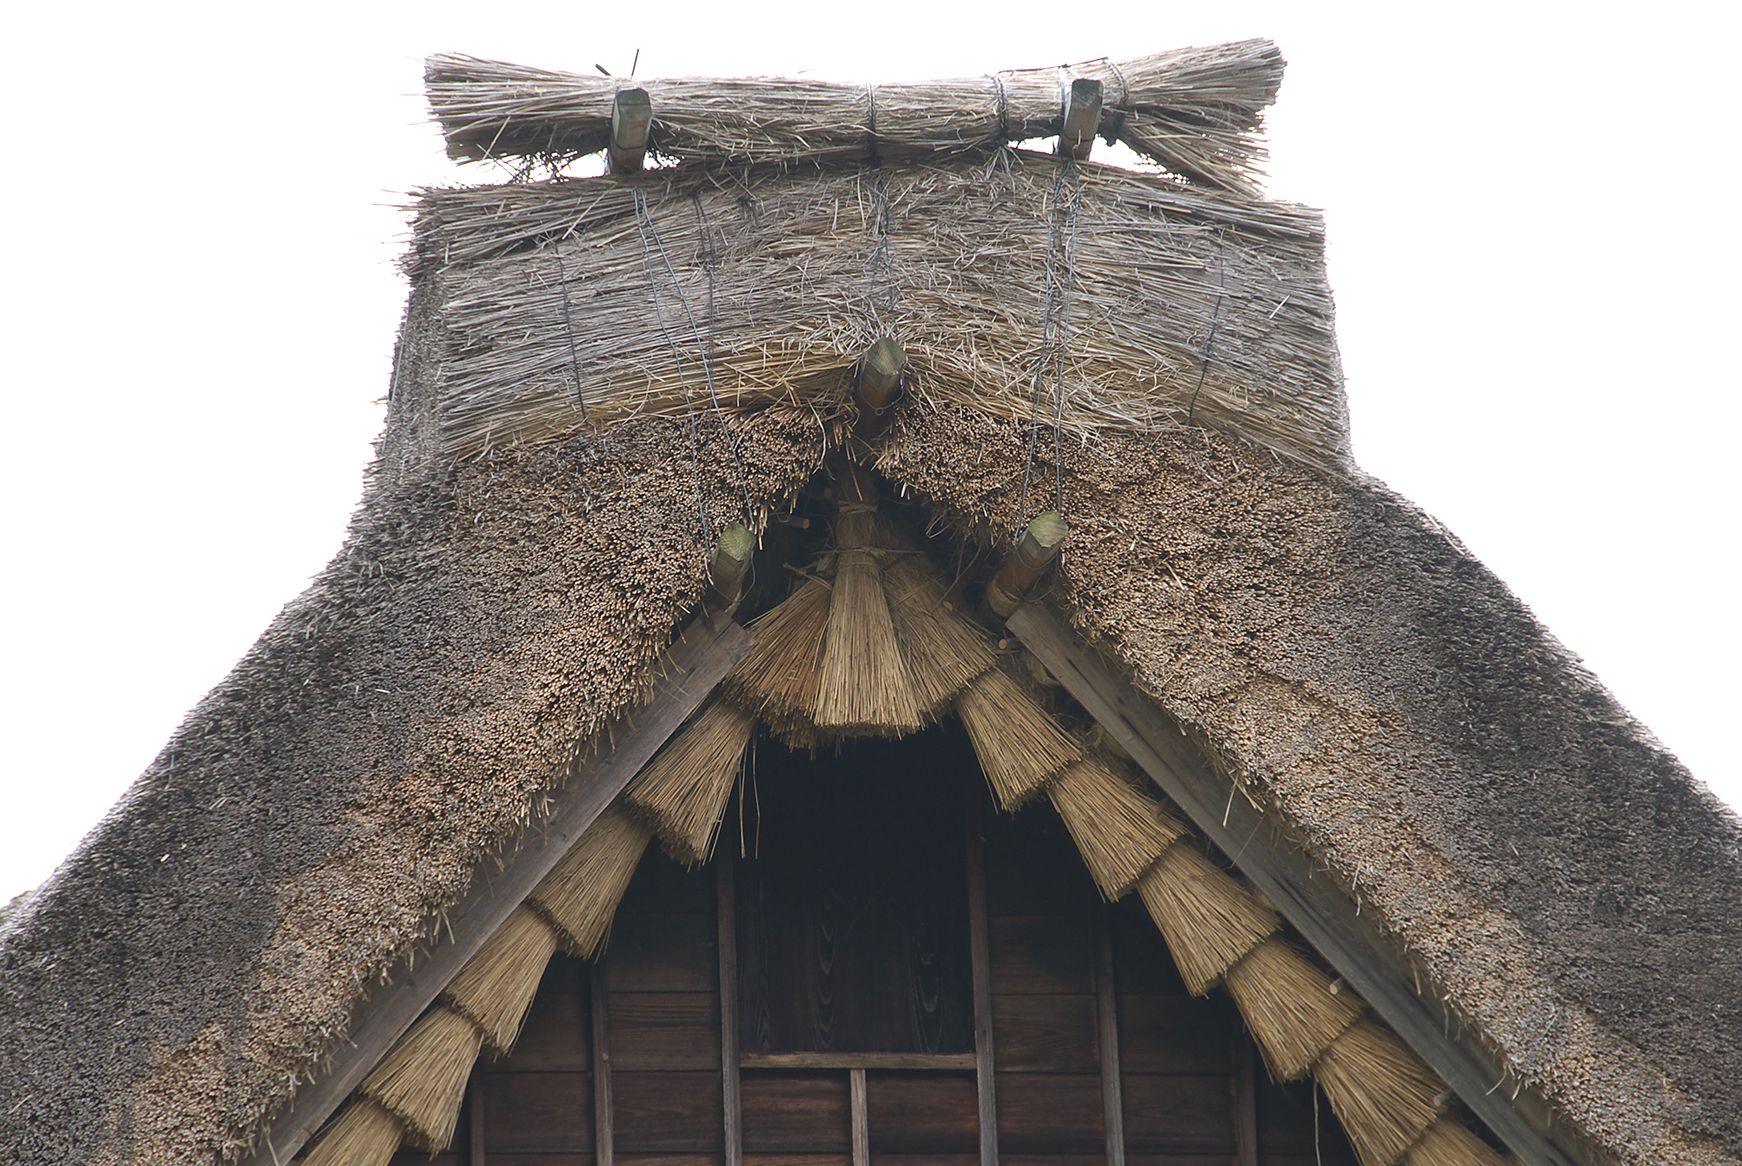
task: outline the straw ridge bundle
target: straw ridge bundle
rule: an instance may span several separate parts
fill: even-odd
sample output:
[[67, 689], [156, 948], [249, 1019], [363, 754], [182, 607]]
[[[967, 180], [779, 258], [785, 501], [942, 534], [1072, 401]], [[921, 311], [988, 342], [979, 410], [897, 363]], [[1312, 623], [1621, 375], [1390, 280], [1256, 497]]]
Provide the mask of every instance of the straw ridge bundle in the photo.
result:
[[[465, 456], [504, 442], [551, 439], [632, 416], [684, 416], [698, 344], [686, 334], [675, 347], [647, 323], [653, 291], [642, 250], [650, 216], [672, 271], [660, 278], [697, 304], [714, 291], [707, 351], [723, 408], [744, 411], [778, 401], [841, 412], [850, 370], [875, 336], [862, 316], [842, 306], [863, 296], [868, 256], [886, 241], [901, 258], [884, 279], [902, 322], [910, 394], [1002, 418], [1028, 420], [1032, 371], [1046, 350], [1046, 288], [1055, 285], [1058, 159], [1010, 152], [991, 168], [980, 162], [848, 172], [753, 174], [740, 180], [668, 170], [632, 180], [615, 177], [424, 193], [414, 267], [442, 270], [453, 291], [444, 307], [447, 347], [432, 404], [435, 439], [446, 456]], [[1073, 332], [1063, 366], [1061, 427], [1067, 434], [1204, 425], [1233, 432], [1297, 460], [1337, 469], [1347, 460], [1347, 423], [1318, 216], [1299, 207], [1204, 195], [1157, 176], [1086, 163], [1070, 185], [1072, 314], [1087, 323]], [[1215, 322], [1214, 360], [1205, 365], [1204, 337]]]
[[434, 1155], [451, 1142], [462, 1103], [469, 1074], [482, 1046], [483, 1033], [471, 1020], [445, 1007], [436, 1007], [425, 1013], [390, 1050], [360, 1087], [362, 1093], [380, 1103], [404, 1124], [407, 1140]]
[[354, 1096], [339, 1115], [324, 1128], [318, 1137], [299, 1160], [305, 1166], [386, 1166], [401, 1144], [403, 1131], [398, 1119], [376, 1102], [364, 1096]]
[[1112, 902], [1127, 893], [1142, 875], [1185, 831], [1185, 827], [1120, 773], [1092, 755], [1066, 768], [1045, 787], [1104, 897]]
[[705, 862], [756, 727], [756, 717], [717, 695], [692, 719], [691, 723], [654, 758], [627, 790], [627, 799], [653, 823], [667, 852], [678, 861], [692, 865]]
[[1183, 838], [1167, 849], [1162, 858], [1139, 879], [1137, 886], [1148, 913], [1159, 928], [1189, 990], [1196, 995], [1205, 995], [1228, 969], [1278, 929], [1279, 922], [1275, 912]]
[[1001, 667], [993, 667], [976, 680], [957, 698], [956, 709], [1001, 809], [1013, 813], [1041, 791], [1049, 780], [1083, 756], [1081, 745]]
[[1314, 1073], [1365, 1166], [1393, 1166], [1442, 1114], [1444, 1085], [1396, 1035], [1369, 1020], [1359, 1021], [1339, 1036], [1320, 1057]]
[[[1041, 67], [967, 79], [871, 87], [804, 79], [670, 79], [641, 81], [652, 99], [655, 119], [649, 146], [663, 154], [703, 164], [846, 162], [983, 152], [1012, 141], [1060, 133], [1060, 69]], [[1105, 104], [1098, 132], [1115, 136], [1182, 176], [1225, 189], [1251, 191], [1263, 160], [1258, 121], [1280, 85], [1283, 61], [1274, 44], [1264, 39], [1180, 50], [1114, 63], [1102, 59], [1067, 68], [1071, 76], [1102, 80]], [[426, 89], [452, 158], [466, 160], [519, 155], [578, 155], [602, 150], [608, 142], [614, 95], [625, 84], [618, 79], [538, 69], [456, 55], [436, 55], [426, 62]]]
[[1444, 1117], [1436, 1121], [1409, 1151], [1404, 1160], [1405, 1166], [1506, 1166], [1506, 1159], [1475, 1134], [1451, 1118]]
[[902, 734], [922, 728], [919, 704], [898, 643], [873, 544], [876, 527], [876, 489], [869, 475], [850, 466], [842, 483], [843, 499], [836, 525], [836, 569], [819, 676], [815, 722], [820, 728]]
[[555, 926], [569, 948], [581, 958], [592, 958], [602, 945], [617, 906], [653, 833], [618, 802], [608, 807], [534, 890], [528, 900]]
[[896, 633], [923, 717], [934, 719], [971, 682], [992, 667], [996, 658], [985, 634], [945, 604], [946, 586], [919, 553], [894, 554], [884, 576]]
[[739, 702], [773, 724], [796, 718], [814, 722], [822, 651], [829, 620], [831, 587], [819, 579], [809, 579], [778, 605], [751, 624], [755, 643], [727, 677], [726, 687]]
[[1339, 990], [1330, 977], [1306, 957], [1278, 938], [1260, 944], [1226, 972], [1225, 981], [1274, 1079], [1288, 1082], [1305, 1076], [1330, 1044], [1359, 1019], [1363, 1004], [1348, 990]]
[[490, 1049], [499, 1056], [507, 1052], [513, 1043], [536, 994], [545, 969], [559, 944], [549, 924], [524, 905], [517, 907], [452, 980], [441, 996], [446, 1003], [479, 1026]]

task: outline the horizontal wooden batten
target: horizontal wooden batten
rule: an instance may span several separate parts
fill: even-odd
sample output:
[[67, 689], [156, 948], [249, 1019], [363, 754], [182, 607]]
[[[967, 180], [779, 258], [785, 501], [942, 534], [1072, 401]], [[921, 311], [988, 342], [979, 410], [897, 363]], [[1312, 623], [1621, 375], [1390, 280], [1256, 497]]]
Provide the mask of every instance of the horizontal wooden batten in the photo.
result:
[[754, 1070], [837, 1070], [972, 1071], [977, 1063], [974, 1052], [942, 1054], [906, 1053], [796, 1052], [792, 1053], [743, 1053], [739, 1059], [740, 1068]]

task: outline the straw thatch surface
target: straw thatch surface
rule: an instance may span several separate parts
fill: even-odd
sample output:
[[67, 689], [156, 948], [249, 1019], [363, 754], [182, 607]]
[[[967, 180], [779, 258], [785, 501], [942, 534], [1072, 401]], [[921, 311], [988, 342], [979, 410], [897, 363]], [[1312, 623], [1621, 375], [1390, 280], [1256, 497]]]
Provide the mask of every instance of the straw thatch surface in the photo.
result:
[[1371, 1021], [1358, 1022], [1330, 1044], [1315, 1066], [1315, 1077], [1331, 1103], [1364, 1166], [1393, 1166], [1442, 1114], [1444, 1085], [1394, 1034]]
[[1092, 164], [1067, 172], [1058, 158], [1005, 152], [988, 161], [895, 170], [733, 177], [664, 171], [633, 179], [607, 178], [428, 193], [419, 213], [416, 270], [446, 269], [458, 290], [445, 316], [448, 359], [433, 421], [443, 450], [463, 456], [505, 441], [545, 439], [628, 417], [796, 401], [832, 415], [845, 409], [851, 366], [874, 338], [891, 333], [906, 346], [908, 394], [927, 401], [965, 403], [996, 417], [1030, 417], [1037, 367], [1046, 368], [1045, 411], [1072, 434], [1202, 424], [1226, 429], [1297, 458], [1333, 467], [1346, 459], [1347, 427], [1318, 215], [1297, 207], [1199, 194], [1153, 176]]
[[966, 688], [955, 706], [1000, 808], [1012, 813], [1041, 792], [1047, 782], [1082, 757], [1082, 747], [1034, 698], [1029, 691], [1003, 667], [993, 667]]
[[398, 1119], [378, 1103], [366, 1097], [356, 1097], [322, 1130], [300, 1161], [302, 1166], [386, 1166], [401, 1145], [403, 1129]]
[[[983, 152], [1014, 141], [1058, 135], [1067, 76], [1102, 80], [1104, 105], [1098, 133], [1130, 145], [1181, 176], [1225, 189], [1251, 191], [1264, 155], [1256, 131], [1281, 82], [1283, 61], [1274, 43], [1257, 39], [1113, 62], [1101, 60], [1069, 66], [1007, 71], [977, 78], [874, 87], [785, 78], [678, 78], [634, 81], [650, 93], [655, 119], [649, 145], [656, 153], [700, 164], [733, 165], [856, 162]], [[428, 59], [426, 88], [452, 157], [463, 160], [520, 156], [560, 158], [600, 151], [608, 144], [614, 95], [630, 82], [445, 54]]]
[[1197, 996], [1207, 993], [1226, 971], [1276, 930], [1279, 924], [1275, 911], [1189, 843], [1183, 842], [1170, 846], [1162, 858], [1139, 879], [1137, 889], [1150, 916], [1160, 930], [1188, 989]]
[[1298, 951], [1281, 940], [1272, 938], [1253, 949], [1226, 971], [1226, 984], [1272, 1075], [1276, 1080], [1291, 1081], [1305, 1076], [1322, 1053], [1361, 1016], [1363, 1003]]
[[1183, 835], [1185, 827], [1151, 796], [1102, 759], [1091, 755], [1071, 764], [1049, 782], [1046, 789], [1104, 898], [1116, 901], [1135, 885], [1140, 875]]
[[493, 1053], [505, 1053], [515, 1041], [550, 958], [557, 952], [558, 940], [551, 927], [527, 907], [517, 907], [458, 974], [441, 995], [445, 1003], [478, 1025]]
[[897, 637], [922, 715], [935, 721], [966, 686], [993, 666], [995, 655], [988, 635], [946, 604], [946, 583], [919, 553], [895, 553], [882, 574]]
[[569, 950], [582, 958], [593, 958], [601, 949], [618, 905], [653, 834], [652, 829], [632, 814], [622, 802], [613, 803], [576, 842], [529, 896], [529, 900], [557, 929]]
[[1434, 1124], [1410, 1150], [1404, 1159], [1404, 1166], [1507, 1166], [1507, 1159], [1472, 1132], [1451, 1118], [1443, 1118]]
[[808, 579], [784, 600], [751, 625], [756, 638], [749, 652], [739, 661], [724, 683], [735, 699], [764, 719], [777, 723], [795, 721], [814, 723], [824, 642], [828, 626], [832, 587], [821, 579]]
[[433, 1154], [447, 1147], [455, 1130], [470, 1072], [482, 1048], [483, 1034], [473, 1021], [444, 1007], [436, 1007], [425, 1014], [398, 1040], [360, 1086], [361, 1093], [390, 1111], [404, 1126], [406, 1140]]
[[676, 860], [689, 865], [705, 862], [712, 849], [714, 838], [756, 727], [755, 717], [723, 697], [714, 697], [649, 764], [627, 791], [629, 802], [652, 822], [666, 851]]

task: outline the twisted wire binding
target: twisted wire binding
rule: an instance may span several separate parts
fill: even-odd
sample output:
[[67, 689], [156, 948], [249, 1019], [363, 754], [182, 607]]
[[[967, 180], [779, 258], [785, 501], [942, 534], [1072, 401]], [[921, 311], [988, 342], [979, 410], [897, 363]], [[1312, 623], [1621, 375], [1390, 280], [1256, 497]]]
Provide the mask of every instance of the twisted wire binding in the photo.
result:
[[1204, 386], [1211, 363], [1220, 317], [1226, 297], [1226, 266], [1224, 261], [1223, 248], [1225, 240], [1225, 229], [1219, 229], [1217, 235], [1217, 245], [1214, 259], [1217, 267], [1218, 283], [1217, 297], [1213, 307], [1203, 355], [1200, 364], [1200, 371], [1189, 402], [1185, 424], [1188, 429], [1192, 427], [1199, 394]]
[[[1041, 402], [1050, 365], [1053, 382], [1053, 431], [1055, 482], [1055, 508], [1063, 515], [1063, 484], [1062, 419], [1064, 399], [1064, 379], [1071, 286], [1073, 282], [1079, 208], [1081, 200], [1081, 174], [1074, 160], [1063, 157], [1052, 191], [1048, 228], [1048, 242], [1043, 269], [1042, 342], [1034, 364], [1031, 399], [1031, 428], [1024, 469], [1022, 493], [1022, 513], [1028, 512], [1034, 463], [1038, 453]], [[1063, 287], [1060, 291], [1056, 255], [1063, 246]], [[1063, 199], [1066, 175], [1072, 178], [1071, 200]]]
[[552, 240], [553, 256], [557, 269], [557, 279], [565, 337], [570, 359], [570, 369], [574, 384], [577, 401], [583, 424], [588, 420], [588, 410], [579, 366], [578, 351], [572, 317], [572, 308], [566, 278], [566, 270], [561, 251], [561, 236], [554, 236]]
[[700, 256], [706, 280], [705, 332], [702, 355], [704, 372], [713, 409], [725, 434], [744, 497], [744, 521], [747, 526], [754, 527], [754, 509], [748, 485], [739, 436], [726, 422], [719, 400], [713, 374], [714, 327], [716, 319], [716, 302], [715, 297], [719, 257], [712, 228], [699, 192], [691, 191], [691, 201], [698, 219], [701, 248]]

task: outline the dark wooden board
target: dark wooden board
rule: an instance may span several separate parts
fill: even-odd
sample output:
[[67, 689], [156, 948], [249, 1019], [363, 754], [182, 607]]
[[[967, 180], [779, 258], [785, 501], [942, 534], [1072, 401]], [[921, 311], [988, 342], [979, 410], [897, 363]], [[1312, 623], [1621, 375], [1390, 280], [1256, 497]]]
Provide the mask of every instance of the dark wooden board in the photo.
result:
[[1095, 1073], [1100, 1069], [1095, 996], [1069, 995], [993, 995], [993, 1025], [996, 1033], [995, 1066], [999, 1072], [1032, 1071], [1075, 1073]]
[[606, 961], [607, 983], [610, 993], [651, 992], [717, 991], [717, 940], [712, 909], [705, 914], [640, 911], [632, 912], [620, 909], [613, 925]]
[[579, 1072], [494, 1072], [479, 1074], [477, 1088], [487, 1119], [484, 1135], [486, 1155], [493, 1163], [498, 1153], [592, 1153], [594, 1145], [592, 1074]]
[[697, 1070], [716, 1071], [720, 1065], [720, 1021], [717, 996], [712, 992], [612, 993], [608, 995], [608, 1012], [612, 1041], [613, 1065], [617, 1071], [656, 1070]]
[[1352, 1166], [1357, 1160], [1329, 1104], [1321, 1096], [1317, 1098], [1317, 1125], [1315, 1130], [1313, 1086], [1307, 1082], [1285, 1085], [1272, 1082], [1261, 1071], [1255, 1083], [1256, 1122], [1260, 1162], [1267, 1166], [1275, 1160], [1292, 1156], [1322, 1157], [1327, 1166]]
[[1000, 1073], [997, 1084], [999, 1096], [998, 1135], [1002, 1154], [1083, 1154], [1104, 1152], [1103, 1101], [1099, 1074], [1066, 1075], [1019, 1073]]
[[1116, 978], [1121, 991], [1162, 995], [1187, 995], [1187, 990], [1159, 931], [1142, 906], [1137, 896], [1133, 895], [1105, 909], [1113, 939]]
[[562, 954], [552, 960], [515, 1044], [508, 1056], [497, 1062], [486, 1058], [479, 1065], [480, 1072], [543, 1070], [591, 1071], [589, 997], [585, 986], [589, 965]]
[[[881, 1161], [884, 1153], [977, 1153], [979, 1138], [978, 1095], [973, 1075], [919, 1075], [891, 1072], [867, 1073], [870, 1145], [874, 1161]], [[1000, 1086], [1000, 1110], [1004, 1105]]]
[[718, 1072], [617, 1072], [613, 1073], [613, 1094], [615, 1105], [615, 1140], [619, 1161], [635, 1153], [720, 1153], [723, 1124]]
[[1194, 1074], [1232, 1074], [1235, 1068], [1231, 1055], [1233, 1034], [1238, 1029], [1238, 1018], [1226, 1000], [1121, 993], [1118, 1000], [1118, 1023], [1123, 1070], [1127, 1072]]
[[1044, 797], [1015, 815], [988, 815], [986, 851], [989, 912], [994, 915], [1080, 914], [1094, 909], [1101, 900], [1078, 852], [1062, 822]]
[[635, 914], [652, 912], [665, 913], [686, 913], [712, 916], [714, 909], [714, 879], [706, 869], [690, 869], [672, 860], [654, 847], [638, 866], [620, 905], [620, 912]]
[[851, 1143], [848, 1079], [845, 1070], [804, 1073], [774, 1072], [745, 1072], [741, 1078], [742, 1136], [747, 1161], [751, 1153], [850, 1153]]
[[991, 987], [994, 994], [1054, 994], [1093, 995], [1093, 926], [1089, 914], [1063, 916], [993, 917], [989, 920]]
[[1127, 1149], [1131, 1154], [1208, 1153], [1232, 1156], [1235, 1146], [1230, 1076], [1193, 1076], [1126, 1073], [1122, 1081]]

